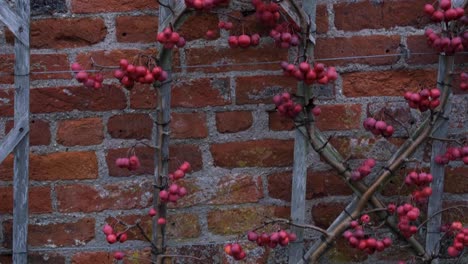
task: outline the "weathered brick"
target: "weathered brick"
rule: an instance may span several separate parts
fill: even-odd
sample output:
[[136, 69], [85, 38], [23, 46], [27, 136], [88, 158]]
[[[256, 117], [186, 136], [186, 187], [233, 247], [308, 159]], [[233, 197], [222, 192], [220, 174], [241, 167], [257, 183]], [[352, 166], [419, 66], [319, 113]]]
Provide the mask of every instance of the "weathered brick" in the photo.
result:
[[316, 117], [315, 120], [317, 127], [322, 130], [344, 130], [355, 129], [360, 128], [361, 124], [360, 120], [361, 114], [361, 105], [357, 105], [324, 105], [320, 106], [322, 111], [320, 116]]
[[[196, 264], [207, 263], [219, 263], [225, 264], [224, 262], [220, 262], [220, 256], [228, 254], [222, 254], [222, 245], [213, 244], [199, 245], [187, 245], [176, 245], [173, 247], [167, 247], [166, 251], [168, 255], [174, 255], [191, 256], [196, 257], [202, 260], [198, 260], [194, 259], [190, 262]], [[168, 261], [174, 261], [169, 263], [175, 263], [180, 264], [185, 261], [179, 258], [175, 257], [173, 258], [167, 258]], [[249, 256], [249, 260], [252, 258]]]
[[44, 15], [48, 15], [56, 13], [66, 13], [67, 9], [66, 2], [65, 0], [32, 0], [30, 1], [31, 7], [31, 16]]
[[[29, 176], [31, 180], [47, 181], [60, 180], [85, 179], [96, 179], [98, 175], [98, 167], [96, 154], [93, 152], [61, 152], [57, 153], [53, 153], [45, 155], [40, 155], [30, 154], [30, 163]], [[10, 155], [0, 166], [0, 180], [11, 180], [13, 175], [13, 159]]]
[[436, 70], [397, 70], [399, 71], [361, 72], [357, 72], [342, 74], [343, 82], [343, 91], [345, 96], [350, 97], [377, 96], [402, 96], [406, 90], [416, 90], [422, 87], [432, 87], [436, 81]]
[[103, 124], [101, 118], [82, 118], [84, 119], [70, 120], [63, 120], [58, 122], [57, 135], [57, 142], [62, 145], [66, 146], [70, 146], [79, 145], [83, 146], [100, 144], [103, 140], [104, 137], [103, 132]]
[[70, 212], [98, 212], [109, 209], [120, 210], [142, 208], [149, 206], [152, 200], [152, 186], [150, 182], [131, 182], [127, 181], [118, 184], [98, 185], [75, 184], [56, 186], [55, 188], [57, 195], [57, 207], [59, 212], [69, 213]]
[[[407, 58], [408, 63], [413, 64], [425, 64], [423, 65], [438, 63], [438, 56], [433, 48], [432, 48], [427, 44], [427, 40], [426, 36], [422, 35], [417, 35], [415, 36], [407, 36], [407, 47], [410, 52], [410, 56], [408, 60]], [[415, 53], [434, 53], [433, 55], [421, 54], [423, 55], [413, 54]]]
[[217, 14], [211, 13], [200, 12], [188, 17], [188, 18], [180, 28], [177, 32], [187, 41], [193, 41], [191, 40], [201, 39], [205, 38], [205, 34], [207, 30], [213, 30], [216, 34], [216, 38], [220, 37], [219, 36], [218, 23], [218, 18]]
[[153, 121], [149, 115], [145, 114], [123, 114], [121, 115], [116, 115], [109, 118], [107, 126], [107, 130], [110, 136], [114, 138], [135, 139], [151, 139], [153, 125]]
[[264, 139], [262, 140], [258, 140], [238, 142], [233, 142], [214, 144], [211, 145], [210, 150], [213, 156], [215, 166], [231, 168], [240, 167], [280, 167], [292, 165], [293, 149], [293, 140]]
[[[36, 119], [34, 119], [30, 121], [30, 134], [29, 132], [30, 145], [36, 146], [39, 145], [49, 145], [51, 140], [50, 126], [48, 122], [44, 120]], [[6, 123], [5, 128], [6, 133], [10, 131], [13, 127], [15, 123], [11, 120]]]
[[217, 130], [221, 133], [233, 133], [243, 131], [249, 129], [253, 123], [253, 119], [252, 112], [248, 111], [230, 111], [226, 112], [216, 112], [216, 124]]
[[31, 96], [30, 105], [32, 114], [33, 113], [69, 112], [73, 110], [90, 111], [100, 111], [122, 109], [126, 107], [126, 97], [122, 90], [116, 86], [112, 85], [104, 85], [102, 89], [98, 90], [89, 89], [82, 87], [66, 87], [44, 88], [31, 89]]
[[424, 0], [393, 1], [385, 2], [368, 1], [338, 3], [333, 5], [335, 16], [335, 25], [338, 30], [352, 31], [356, 31], [364, 29], [390, 28], [398, 26], [413, 26], [419, 28], [423, 27], [430, 22], [429, 18], [422, 12], [422, 7], [428, 2]]
[[442, 208], [447, 208], [451, 207], [452, 209], [445, 210], [442, 214], [442, 224], [449, 224], [449, 225], [454, 221], [459, 221], [463, 223], [467, 223], [468, 219], [468, 203], [467, 201], [460, 200], [458, 201], [443, 201]]
[[[400, 36], [373, 35], [371, 36], [334, 37], [330, 38], [317, 38], [317, 42], [315, 52], [317, 55], [317, 60], [324, 58], [347, 57], [377, 55], [398, 53], [398, 49], [400, 44]], [[326, 61], [326, 65], [341, 65], [353, 63], [376, 65], [391, 64], [397, 62], [399, 57], [384, 57], [380, 58], [373, 58]]]
[[105, 264], [113, 264], [114, 260], [113, 253], [109, 252], [97, 251], [99, 252], [80, 252], [76, 253], [72, 256], [71, 263], [74, 264], [94, 263]]
[[345, 208], [345, 204], [341, 203], [322, 203], [324, 204], [319, 204], [312, 207], [312, 215], [315, 225], [320, 227], [323, 228], [328, 228], [329, 226], [335, 219], [343, 210]]
[[0, 116], [13, 116], [14, 112], [14, 90], [12, 89], [7, 89], [3, 90], [4, 89], [0, 90]]
[[285, 76], [251, 76], [247, 77], [238, 77], [236, 81], [237, 85], [236, 90], [236, 104], [255, 104], [259, 103], [272, 104], [273, 96], [283, 91], [294, 92], [297, 85], [297, 81], [293, 78]]
[[254, 177], [250, 175], [229, 175], [222, 177], [215, 187], [216, 192], [212, 197], [208, 199], [207, 204], [232, 204], [253, 203], [258, 202], [263, 196], [262, 181], [260, 177]]
[[204, 79], [188, 80], [184, 80], [182, 79], [175, 84], [172, 89], [172, 96], [171, 107], [194, 107], [217, 106], [226, 105], [231, 102], [230, 89], [230, 82], [227, 78], [214, 79], [202, 78]]
[[468, 182], [466, 178], [468, 174], [468, 166], [454, 168], [446, 167], [445, 171], [444, 188], [444, 192], [459, 194], [463, 194], [467, 192], [468, 190]]
[[157, 93], [153, 87], [148, 85], [136, 84], [134, 88], [130, 91], [130, 107], [134, 109], [152, 109], [156, 108], [157, 104]]
[[97, 2], [90, 0], [72, 0], [72, 13], [90, 13], [113, 12], [122, 12], [126, 11], [139, 10], [156, 9], [158, 6], [157, 1], [147, 0], [106, 0]]
[[190, 112], [192, 113], [181, 113], [173, 112], [171, 115], [171, 121], [170, 125], [171, 131], [171, 138], [177, 139], [188, 138], [204, 138], [208, 136], [208, 130], [207, 125], [206, 114], [204, 113]]
[[292, 130], [296, 127], [295, 126], [293, 119], [290, 118], [283, 115], [276, 111], [271, 111], [268, 113], [269, 117], [269, 126], [270, 130], [276, 131], [287, 130]]
[[[307, 173], [307, 178], [306, 199], [310, 200], [310, 199], [327, 196], [338, 195], [348, 195], [352, 194], [351, 189], [340, 179], [335, 171], [315, 171], [309, 170]], [[292, 172], [284, 172], [282, 173], [275, 173], [268, 176], [268, 192], [270, 197], [287, 201], [291, 201], [292, 177]]]
[[[260, 63], [284, 60], [287, 56], [287, 49], [279, 49], [273, 45], [266, 45], [257, 47], [245, 49], [239, 48], [233, 49], [228, 47], [200, 48], [193, 48], [186, 50], [186, 57], [187, 65], [191, 66], [202, 65], [217, 65], [210, 67], [194, 67], [187, 69], [190, 71], [217, 72], [234, 71], [270, 70], [277, 70], [281, 68], [277, 63], [255, 64], [256, 63]], [[243, 65], [228, 65], [231, 64], [239, 64], [243, 62]], [[253, 63], [250, 65], [247, 63]]]
[[[68, 73], [61, 72], [55, 73], [52, 71], [62, 71], [69, 68], [68, 57], [66, 54], [31, 54], [31, 63], [30, 65], [32, 74], [31, 75], [31, 80], [37, 80], [60, 79], [68, 79], [72, 76]], [[14, 67], [14, 54], [7, 54], [3, 55], [0, 55], [0, 72], [11, 73], [11, 75], [0, 75], [0, 83], [12, 84], [14, 81], [14, 77], [13, 73]], [[46, 73], [38, 73], [40, 72], [48, 72]]]
[[[55, 247], [74, 246], [80, 246], [89, 242], [95, 237], [95, 218], [83, 218], [72, 221], [58, 223], [30, 224], [28, 228], [28, 245], [33, 246]], [[4, 233], [4, 238], [3, 247], [11, 247], [12, 239], [12, 221], [10, 220], [3, 223]]]
[[331, 263], [342, 264], [355, 262], [356, 263], [360, 263], [366, 260], [369, 255], [362, 251], [356, 248], [352, 248], [347, 240], [341, 237], [339, 237], [329, 251], [324, 254], [324, 258], [327, 258]]
[[340, 136], [336, 136], [332, 137], [330, 141], [331, 145], [337, 149], [339, 153], [343, 156], [349, 157], [351, 159], [364, 159], [368, 157], [370, 153], [375, 147], [376, 138], [370, 135], [368, 136], [356, 137]]
[[[72, 48], [92, 45], [103, 41], [107, 33], [107, 29], [102, 18], [49, 18], [47, 19], [40, 19], [31, 21], [31, 48], [43, 49], [46, 48]], [[8, 43], [13, 43], [14, 39], [12, 32], [7, 32], [6, 37]]]
[[317, 32], [319, 34], [326, 33], [328, 30], [329, 25], [328, 20], [328, 15], [327, 6], [322, 4], [321, 5], [317, 5], [316, 10], [316, 22], [315, 20]]
[[274, 207], [257, 206], [255, 207], [246, 207], [244, 208], [224, 210], [216, 209], [209, 212], [207, 218], [208, 226], [208, 230], [213, 233], [219, 235], [223, 235], [242, 234], [260, 224], [264, 216], [277, 217], [284, 217], [283, 212]]
[[[29, 189], [29, 212], [34, 214], [41, 213], [48, 213], [52, 211], [51, 198], [51, 192], [50, 187], [42, 186], [38, 187], [32, 186]], [[0, 187], [0, 200], [2, 201], [0, 204], [0, 213], [7, 213], [11, 214], [13, 210], [13, 187]]]
[[158, 28], [158, 16], [153, 16], [146, 15], [142, 16], [120, 16], [116, 18], [116, 33], [117, 41], [122, 42], [129, 42], [133, 43], [137, 42], [148, 43], [155, 42]]
[[[118, 177], [134, 175], [149, 174], [154, 174], [154, 149], [146, 147], [136, 147], [135, 152], [141, 162], [141, 166], [138, 170], [132, 171], [125, 169], [118, 168], [115, 164], [115, 160], [120, 157], [127, 157], [128, 149], [109, 149], [106, 157], [107, 165], [109, 169], [109, 175]], [[169, 146], [170, 160], [170, 171], [173, 171], [177, 169], [183, 161], [187, 161], [190, 163], [193, 172], [200, 170], [202, 167], [202, 161], [201, 152], [198, 146], [186, 144], [179, 144]]]

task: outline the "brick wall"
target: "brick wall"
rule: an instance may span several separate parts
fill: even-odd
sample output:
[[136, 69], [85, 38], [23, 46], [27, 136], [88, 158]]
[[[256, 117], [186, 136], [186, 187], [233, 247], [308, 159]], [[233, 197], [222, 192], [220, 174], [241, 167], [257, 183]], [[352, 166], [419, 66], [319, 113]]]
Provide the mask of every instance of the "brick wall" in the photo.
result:
[[[183, 182], [190, 194], [169, 210], [168, 227], [170, 251], [207, 258], [205, 263], [228, 263], [221, 244], [260, 224], [264, 216], [288, 217], [289, 213], [293, 142], [293, 124], [273, 111], [271, 96], [281, 90], [295, 91], [295, 81], [283, 76], [278, 65], [262, 63], [287, 59], [288, 51], [276, 49], [265, 36], [260, 47], [248, 49], [231, 49], [226, 46], [227, 33], [223, 31], [216, 41], [206, 42], [202, 39], [207, 28], [214, 29], [221, 15], [205, 14], [191, 17], [180, 31], [189, 41], [186, 47], [175, 52], [175, 78], [172, 95], [171, 168], [186, 160], [192, 163], [193, 171]], [[151, 220], [145, 215], [152, 201], [150, 179], [154, 167], [153, 149], [140, 145], [136, 150], [143, 166], [133, 173], [116, 168], [113, 161], [138, 141], [152, 144], [155, 127], [155, 90], [141, 84], [129, 92], [109, 78], [101, 91], [90, 90], [79, 85], [69, 73], [32, 74], [31, 106], [30, 217], [29, 240], [32, 263], [112, 263], [112, 252], [120, 247], [136, 258], [149, 255], [140, 233], [130, 233], [130, 243], [108, 246], [100, 230], [105, 222], [114, 216], [131, 223], [140, 218], [146, 227]], [[412, 55], [408, 57], [383, 57], [325, 61], [337, 66], [340, 76], [334, 85], [314, 88], [323, 111], [317, 126], [333, 137], [332, 142], [352, 162], [371, 156], [382, 162], [402, 142], [405, 132], [397, 122], [389, 121], [398, 128], [395, 137], [387, 141], [370, 135], [360, 125], [364, 118], [387, 109], [406, 125], [418, 121], [417, 113], [410, 111], [400, 95], [408, 89], [415, 90], [423, 86], [435, 86], [437, 56]], [[139, 53], [154, 53], [158, 4], [152, 0], [103, 0], [99, 1], [77, 0], [38, 1], [31, 1], [34, 15], [31, 26], [32, 48], [31, 63], [32, 71], [64, 71], [74, 60], [88, 66], [91, 58], [103, 65], [116, 65], [120, 58], [128, 58]], [[385, 1], [335, 1], [319, 1], [317, 22], [318, 32], [316, 55], [319, 59], [338, 57], [401, 53], [428, 52], [423, 35], [424, 29], [431, 25], [421, 12], [425, 0]], [[332, 170], [314, 153], [308, 159], [307, 213], [310, 223], [326, 228], [350, 199], [351, 192]], [[0, 167], [0, 263], [11, 263], [5, 250], [12, 247], [12, 160], [10, 156]], [[395, 261], [410, 254], [396, 247], [370, 257], [351, 249], [340, 239], [336, 248], [327, 253], [324, 263]], [[444, 199], [447, 205], [468, 202], [467, 167], [455, 162], [455, 168], [448, 168]], [[1, 74], [0, 79], [0, 136], [6, 135], [13, 125], [13, 75]], [[467, 134], [468, 95], [455, 89], [449, 134]], [[13, 63], [13, 36], [2, 27], [0, 33], [0, 72], [12, 73]], [[284, 263], [284, 250], [271, 251], [250, 247], [248, 263]], [[397, 195], [396, 189], [402, 181], [401, 176], [390, 183], [392, 187], [384, 191], [383, 199], [389, 201]], [[264, 64], [211, 67], [194, 67], [218, 62]], [[245, 30], [258, 30], [253, 19], [248, 17]], [[234, 7], [245, 7], [248, 1], [235, 1]], [[418, 157], [425, 162], [429, 161], [421, 148]], [[461, 56], [457, 63], [466, 62], [466, 57]]]

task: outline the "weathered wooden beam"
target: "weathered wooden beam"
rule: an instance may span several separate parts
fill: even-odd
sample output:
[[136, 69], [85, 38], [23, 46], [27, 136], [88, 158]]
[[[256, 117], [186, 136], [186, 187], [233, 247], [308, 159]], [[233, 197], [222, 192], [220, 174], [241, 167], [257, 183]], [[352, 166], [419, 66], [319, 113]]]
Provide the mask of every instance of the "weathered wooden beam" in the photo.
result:
[[[13, 264], [27, 264], [27, 258], [28, 210], [29, 168], [29, 136], [25, 136], [18, 144], [15, 149], [13, 189], [14, 193], [13, 224]], [[30, 79], [29, 80], [30, 66], [29, 31], [29, 26], [22, 28], [25, 30], [28, 37], [24, 39], [27, 43], [23, 43], [20, 38], [16, 37], [14, 46], [15, 56], [15, 89], [14, 118], [15, 124], [20, 123], [22, 119], [26, 117], [29, 120], [23, 124], [23, 129], [29, 131]], [[30, 0], [16, 0], [16, 9], [19, 16], [22, 20], [24, 24], [29, 25], [30, 17]]]
[[29, 122], [29, 115], [24, 115], [17, 124], [16, 122], [14, 127], [3, 140], [0, 145], [0, 163], [4, 161], [4, 160], [15, 148], [22, 139], [28, 134], [29, 130], [29, 126], [26, 126], [25, 123]]
[[5, 0], [0, 0], [0, 19], [9, 29], [22, 44], [29, 47], [29, 22], [23, 19], [23, 17], [14, 11], [13, 11]]

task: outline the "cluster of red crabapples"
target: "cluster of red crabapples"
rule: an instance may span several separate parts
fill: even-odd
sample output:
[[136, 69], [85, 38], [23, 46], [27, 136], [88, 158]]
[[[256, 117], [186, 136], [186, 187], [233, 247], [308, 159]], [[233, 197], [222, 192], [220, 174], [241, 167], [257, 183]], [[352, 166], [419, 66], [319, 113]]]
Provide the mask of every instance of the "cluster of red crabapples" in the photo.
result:
[[462, 91], [464, 91], [468, 90], [468, 73], [464, 72], [463, 71], [460, 75], [460, 86], [459, 86]]
[[371, 173], [372, 168], [375, 167], [376, 163], [375, 159], [369, 158], [362, 163], [358, 169], [351, 172], [351, 180], [355, 181], [360, 180], [367, 176]]
[[394, 134], [394, 130], [393, 126], [389, 125], [384, 121], [380, 120], [378, 121], [371, 117], [369, 117], [364, 120], [363, 125], [364, 128], [369, 131], [376, 136], [381, 135], [384, 137], [390, 137]]
[[454, 8], [452, 8], [452, 5], [451, 0], [441, 0], [439, 3], [439, 9], [436, 10], [436, 9], [433, 4], [426, 4], [424, 7], [424, 11], [429, 17], [430, 15], [431, 20], [435, 22], [441, 22], [443, 21], [448, 22], [454, 20], [456, 20], [464, 16], [464, 9], [460, 7]]
[[166, 80], [168, 75], [162, 68], [157, 66], [149, 69], [145, 66], [140, 65], [139, 67], [129, 63], [129, 61], [125, 59], [121, 59], [119, 63], [120, 68], [114, 71], [114, 77], [118, 79], [125, 88], [129, 89], [133, 88], [135, 82], [145, 84], [151, 84], [155, 81], [161, 81], [161, 82]]
[[292, 46], [298, 46], [300, 41], [299, 42], [300, 38], [299, 35], [295, 33], [296, 31], [292, 28], [296, 28], [291, 23], [287, 22], [283, 22], [282, 24], [278, 24], [272, 29], [271, 30], [269, 35], [275, 40], [275, 44], [279, 47], [282, 48], [286, 48], [286, 49]]
[[409, 186], [413, 185], [417, 186], [417, 189], [413, 191], [412, 196], [413, 199], [418, 202], [425, 202], [430, 195], [432, 195], [432, 189], [429, 185], [433, 180], [433, 176], [429, 173], [422, 172], [418, 173], [416, 171], [412, 171], [406, 176], [405, 180], [405, 184]]
[[247, 48], [251, 46], [258, 46], [260, 42], [260, 35], [256, 33], [250, 36], [246, 34], [238, 35], [240, 36], [235, 36], [233, 35], [228, 37], [228, 43], [231, 48], [241, 47], [242, 48]]
[[169, 49], [176, 47], [180, 48], [184, 47], [186, 43], [185, 39], [176, 32], [173, 31], [171, 27], [167, 27], [161, 32], [157, 34], [157, 41], [163, 44], [164, 48]]
[[75, 62], [71, 66], [72, 71], [75, 73], [75, 77], [78, 82], [83, 83], [85, 87], [91, 88], [98, 89], [102, 88], [102, 84], [104, 79], [103, 75], [100, 73], [93, 74], [89, 74], [84, 70], [80, 64]]
[[435, 161], [437, 164], [444, 165], [448, 164], [450, 161], [461, 160], [462, 160], [465, 165], [468, 165], [468, 146], [458, 147], [449, 147], [443, 155], [437, 156], [435, 157]]
[[236, 260], [242, 260], [246, 258], [246, 254], [242, 247], [239, 243], [229, 243], [225, 245], [224, 249], [225, 253], [232, 257]]
[[280, 18], [280, 8], [278, 4], [273, 2], [266, 3], [261, 0], [252, 0], [252, 3], [256, 11], [255, 15], [256, 15], [257, 20], [261, 23], [266, 26], [272, 27], [276, 25]]
[[[159, 217], [157, 221], [157, 224], [160, 225], [165, 225], [166, 223], [166, 219], [163, 217]], [[149, 216], [152, 217], [153, 217], [157, 215], [157, 211], [153, 208], [150, 208], [150, 209], [148, 213]]]
[[249, 231], [247, 235], [248, 240], [252, 242], [256, 242], [258, 246], [267, 246], [271, 248], [275, 248], [276, 246], [280, 245], [284, 247], [288, 245], [290, 242], [294, 242], [297, 238], [296, 234], [280, 229], [279, 231], [270, 233], [270, 234], [265, 233], [259, 234], [254, 231]]
[[[115, 233], [111, 225], [106, 224], [103, 228], [102, 230], [105, 235], [106, 235], [106, 239], [109, 244], [113, 244], [117, 242], [118, 240], [121, 244], [122, 243], [126, 241], [128, 237], [126, 233], [124, 232]], [[120, 260], [124, 258], [125, 254], [120, 251], [118, 251], [114, 253], [114, 258], [118, 260]]]
[[420, 212], [419, 208], [412, 206], [411, 204], [405, 203], [405, 204], [398, 206], [396, 211], [397, 213], [399, 222], [398, 223], [398, 227], [404, 237], [408, 238], [410, 237], [418, 231], [418, 227], [414, 225], [411, 224], [411, 221], [416, 221], [420, 214]]
[[286, 92], [284, 92], [284, 93], [276, 95], [273, 97], [273, 101], [277, 108], [278, 112], [282, 115], [287, 117], [294, 118], [301, 112], [303, 108], [301, 104], [298, 104], [293, 101], [290, 94]]
[[419, 109], [419, 111], [424, 112], [430, 109], [433, 110], [441, 104], [439, 98], [441, 94], [439, 89], [436, 88], [430, 89], [425, 88], [418, 92], [411, 92], [409, 91], [405, 92], [404, 97], [408, 103], [409, 107], [415, 109]]
[[188, 8], [193, 8], [197, 10], [208, 10], [213, 8], [219, 5], [229, 3], [230, 0], [185, 0], [185, 3]]
[[131, 171], [136, 170], [141, 166], [141, 164], [137, 156], [135, 155], [131, 155], [130, 157], [118, 158], [116, 160], [116, 166], [120, 168], [125, 168]]
[[161, 201], [161, 202], [166, 203], [171, 202], [176, 203], [180, 198], [184, 197], [187, 193], [187, 189], [174, 183], [177, 180], [184, 178], [186, 173], [189, 171], [191, 167], [189, 162], [185, 161], [179, 167], [179, 168], [172, 173], [168, 175], [169, 178], [172, 182], [169, 186], [167, 190], [161, 190], [159, 193], [159, 197]]
[[361, 216], [361, 225], [358, 221], [354, 220], [350, 222], [350, 228], [353, 230], [348, 230], [343, 233], [343, 236], [348, 242], [351, 247], [356, 248], [368, 254], [372, 254], [377, 251], [381, 252], [386, 248], [390, 247], [392, 245], [392, 241], [390, 238], [386, 237], [380, 240], [373, 237], [369, 237], [364, 230], [364, 225], [369, 224], [370, 220], [370, 216], [366, 214]]
[[466, 39], [464, 42], [465, 35], [453, 37], [442, 37], [432, 29], [428, 28], [425, 32], [425, 37], [426, 35], [428, 45], [435, 49], [438, 52], [443, 52], [449, 55], [456, 53], [454, 52], [459, 52], [463, 51], [466, 45]]
[[315, 63], [312, 68], [309, 63], [305, 62], [300, 63], [299, 66], [284, 61], [280, 63], [285, 75], [295, 77], [299, 81], [304, 81], [307, 85], [311, 85], [316, 81], [320, 84], [327, 84], [331, 81], [337, 80], [337, 73], [335, 67], [330, 67], [326, 68], [326, 66], [322, 63]]
[[459, 256], [462, 251], [463, 251], [465, 247], [468, 247], [468, 228], [463, 228], [462, 223], [460, 222], [453, 222], [450, 227], [450, 231], [454, 233], [454, 239], [452, 245], [448, 247], [447, 252], [451, 257], [455, 257]]

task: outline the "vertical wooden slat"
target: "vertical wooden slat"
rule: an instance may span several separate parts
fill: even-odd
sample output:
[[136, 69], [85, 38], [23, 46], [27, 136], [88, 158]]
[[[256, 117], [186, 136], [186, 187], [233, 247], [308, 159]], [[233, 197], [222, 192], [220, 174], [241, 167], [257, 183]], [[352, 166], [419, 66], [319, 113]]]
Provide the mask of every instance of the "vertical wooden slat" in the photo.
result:
[[[305, 201], [306, 189], [307, 167], [306, 159], [310, 149], [307, 130], [305, 126], [299, 126], [295, 131], [294, 156], [292, 186], [291, 209], [291, 219], [294, 223], [305, 224]], [[303, 228], [291, 227], [291, 229], [297, 236], [297, 242], [290, 245], [289, 250], [289, 263], [294, 264], [301, 260], [304, 253], [304, 232]], [[306, 14], [312, 22], [310, 26], [310, 31], [315, 33], [316, 0], [311, 1], [304, 1], [303, 8]], [[298, 85], [298, 95], [303, 97], [300, 103], [304, 105], [310, 98], [310, 88], [301, 81]], [[313, 44], [306, 40], [299, 48], [299, 52], [304, 52], [311, 60], [313, 57]], [[305, 114], [311, 116], [308, 112]]]
[[[433, 177], [433, 181], [431, 185], [432, 189], [432, 194], [429, 198], [428, 205], [428, 216], [431, 216], [442, 209], [442, 202], [444, 187], [444, 165], [440, 165], [434, 162], [435, 157], [445, 154], [446, 142], [434, 140], [432, 144], [431, 159], [431, 166], [430, 170]], [[427, 224], [426, 243], [425, 247], [427, 252], [432, 253], [438, 253], [440, 249], [440, 243], [439, 243], [441, 236], [440, 230], [441, 222], [441, 214], [438, 214], [430, 219]], [[444, 83], [451, 79], [449, 74], [453, 71], [454, 63], [454, 56], [449, 57], [440, 55], [439, 60], [437, 82], [438, 89], [450, 89], [449, 87], [444, 85]], [[444, 118], [440, 123], [440, 125], [433, 134], [434, 137], [441, 138], [446, 138], [448, 134], [449, 120]], [[444, 110], [444, 115], [447, 116], [451, 113], [451, 102], [448, 101]], [[438, 259], [434, 259], [431, 263], [438, 263]]]
[[[14, 180], [13, 184], [14, 194], [13, 225], [13, 264], [23, 264], [27, 263], [28, 205], [28, 189], [29, 181], [28, 177], [29, 153], [29, 137], [25, 136], [19, 143], [15, 149], [14, 168]], [[17, 124], [26, 116], [29, 121], [29, 87], [30, 55], [29, 45], [21, 42], [16, 38], [14, 47], [15, 55], [15, 99], [14, 108], [15, 112], [14, 117], [15, 124]], [[29, 25], [30, 15], [30, 0], [16, 0], [16, 9], [19, 16]], [[29, 122], [24, 122], [23, 130], [29, 131]], [[29, 30], [29, 28], [21, 28], [19, 31]]]

